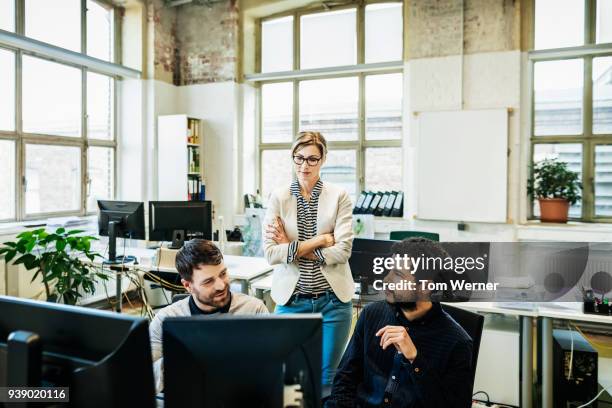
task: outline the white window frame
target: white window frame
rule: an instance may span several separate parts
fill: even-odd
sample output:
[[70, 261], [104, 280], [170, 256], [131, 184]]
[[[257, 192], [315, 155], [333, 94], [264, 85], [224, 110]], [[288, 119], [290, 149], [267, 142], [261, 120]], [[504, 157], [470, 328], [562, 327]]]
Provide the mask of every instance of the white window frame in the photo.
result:
[[[369, 75], [400, 73], [404, 76], [403, 61], [405, 54], [405, 34], [402, 35], [402, 59], [397, 61], [365, 64], [365, 9], [367, 5], [381, 3], [404, 3], [400, 1], [389, 0], [381, 1], [374, 0], [355, 5], [351, 5], [335, 7], [320, 7], [294, 10], [266, 17], [256, 21], [256, 42], [257, 46], [256, 67], [257, 74], [245, 75], [245, 80], [254, 84], [257, 88], [257, 114], [256, 133], [258, 150], [256, 167], [257, 173], [257, 186], [262, 192], [262, 155], [265, 150], [290, 150], [292, 142], [276, 143], [264, 143], [262, 139], [262, 94], [261, 89], [264, 84], [284, 82], [291, 82], [293, 86], [293, 98], [292, 135], [296, 135], [299, 130], [299, 85], [301, 81], [312, 79], [325, 79], [349, 77], [357, 77], [359, 85], [358, 120], [358, 138], [353, 141], [328, 141], [328, 150], [354, 150], [356, 154], [356, 194], [365, 189], [365, 157], [367, 148], [386, 147], [402, 148], [402, 138], [393, 140], [366, 140], [366, 117], [365, 78]], [[357, 64], [353, 65], [325, 68], [300, 69], [300, 20], [302, 16], [327, 11], [336, 11], [356, 8], [357, 32]], [[293, 71], [261, 73], [262, 27], [263, 22], [288, 16], [293, 16]], [[402, 13], [402, 27], [404, 27], [405, 4]], [[403, 153], [398, 159], [402, 161]]]
[[[89, 182], [87, 153], [89, 147], [106, 147], [113, 149], [114, 161], [113, 175], [114, 183], [113, 195], [116, 195], [117, 185], [117, 146], [119, 136], [117, 132], [118, 90], [117, 81], [123, 78], [140, 78], [141, 73], [118, 63], [109, 62], [91, 57], [87, 55], [87, 0], [81, 0], [81, 52], [76, 52], [29, 38], [25, 37], [25, 0], [15, 0], [15, 32], [0, 30], [0, 48], [14, 52], [15, 58], [15, 130], [11, 132], [0, 131], [0, 140], [12, 140], [15, 144], [15, 216], [9, 219], [2, 219], [0, 222], [29, 220], [72, 215], [83, 216], [93, 213], [87, 211], [88, 186]], [[81, 71], [81, 137], [69, 137], [41, 134], [24, 133], [22, 126], [22, 59], [24, 55], [31, 56], [77, 68]], [[75, 146], [81, 149], [81, 160], [80, 207], [78, 211], [66, 211], [26, 214], [25, 196], [26, 192], [26, 174], [25, 152], [27, 144], [43, 144], [61, 146]], [[102, 74], [114, 78], [113, 129], [113, 140], [102, 140], [88, 139], [87, 128], [87, 72]], [[114, 12], [114, 61], [120, 62], [120, 13]], [[113, 7], [110, 3], [99, 0], [93, 0], [107, 8]]]

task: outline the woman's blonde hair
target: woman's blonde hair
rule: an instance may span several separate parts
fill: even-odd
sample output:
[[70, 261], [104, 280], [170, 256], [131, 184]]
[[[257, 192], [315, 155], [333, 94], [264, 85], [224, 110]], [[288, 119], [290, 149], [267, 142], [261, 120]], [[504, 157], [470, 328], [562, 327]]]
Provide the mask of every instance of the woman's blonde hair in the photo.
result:
[[325, 138], [320, 132], [312, 131], [304, 131], [299, 133], [296, 139], [293, 144], [291, 152], [292, 158], [296, 153], [296, 152], [307, 146], [312, 145], [316, 146], [320, 152], [322, 160], [326, 157], [327, 153], [327, 143]]

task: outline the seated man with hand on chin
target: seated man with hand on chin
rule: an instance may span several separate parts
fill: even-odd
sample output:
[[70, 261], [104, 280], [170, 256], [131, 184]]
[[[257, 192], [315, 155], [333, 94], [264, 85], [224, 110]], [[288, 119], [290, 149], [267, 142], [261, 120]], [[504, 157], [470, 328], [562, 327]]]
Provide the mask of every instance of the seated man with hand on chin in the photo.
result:
[[202, 315], [213, 316], [222, 313], [237, 314], [268, 314], [268, 310], [262, 301], [242, 293], [231, 293], [230, 288], [228, 271], [223, 262], [223, 257], [220, 250], [210, 241], [199, 239], [194, 239], [186, 242], [176, 255], [176, 268], [181, 277], [181, 283], [191, 295], [166, 307], [158, 312], [149, 327], [156, 387], [157, 394], [163, 390], [162, 326], [163, 320], [168, 317], [195, 316]]
[[[467, 408], [471, 406], [472, 386], [472, 341], [468, 334], [445, 312], [440, 304], [431, 301], [431, 293], [417, 284], [414, 290], [385, 290], [386, 300], [367, 305], [359, 317], [355, 330], [335, 376], [331, 395], [325, 408], [344, 407], [436, 408], [447, 407]], [[412, 238], [396, 243], [393, 247], [394, 254], [404, 255], [447, 258], [447, 254], [438, 243], [422, 238]], [[391, 282], [430, 280], [434, 282], [442, 276], [442, 271], [416, 271], [412, 274], [410, 264], [406, 270], [395, 266], [384, 278], [384, 283]]]

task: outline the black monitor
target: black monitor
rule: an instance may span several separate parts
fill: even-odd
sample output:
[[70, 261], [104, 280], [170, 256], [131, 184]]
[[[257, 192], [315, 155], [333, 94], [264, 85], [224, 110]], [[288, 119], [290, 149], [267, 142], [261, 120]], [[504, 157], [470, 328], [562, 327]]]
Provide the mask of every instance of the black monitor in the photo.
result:
[[149, 204], [149, 241], [172, 241], [171, 248], [178, 248], [182, 247], [184, 241], [193, 238], [212, 239], [212, 206], [210, 201], [151, 201]]
[[392, 245], [398, 241], [354, 238], [353, 243], [351, 256], [349, 259], [349, 263], [354, 281], [361, 284], [360, 294], [367, 294], [370, 292], [369, 288], [373, 285], [374, 281], [383, 278], [384, 274], [379, 275], [374, 273], [374, 258], [381, 257], [388, 257], [392, 255]]
[[69, 406], [75, 408], [139, 407], [150, 408], [155, 407], [155, 394], [148, 324], [145, 319], [87, 308], [1, 296], [0, 298], [0, 387], [68, 387]]
[[163, 332], [165, 408], [184, 408], [199, 407], [218, 408], [259, 407], [272, 408], [283, 407], [283, 386], [290, 384], [301, 384], [306, 408], [321, 407], [322, 327], [321, 314], [296, 314], [292, 315], [247, 316], [189, 317], [167, 318], [163, 323]]
[[109, 236], [109, 256], [106, 263], [116, 263], [123, 262], [123, 259], [117, 259], [116, 252], [116, 237], [145, 240], [144, 204], [140, 202], [112, 201], [98, 200], [99, 213], [98, 220], [99, 236]]

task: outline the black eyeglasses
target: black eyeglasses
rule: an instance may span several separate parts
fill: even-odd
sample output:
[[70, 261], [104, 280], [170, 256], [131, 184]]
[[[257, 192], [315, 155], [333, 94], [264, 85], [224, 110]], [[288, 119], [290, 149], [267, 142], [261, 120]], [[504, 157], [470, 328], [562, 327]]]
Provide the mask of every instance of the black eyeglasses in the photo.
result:
[[301, 165], [306, 161], [308, 165], [312, 167], [317, 165], [321, 159], [321, 157], [311, 156], [306, 158], [300, 155], [294, 155], [293, 158], [294, 163], [298, 165]]

